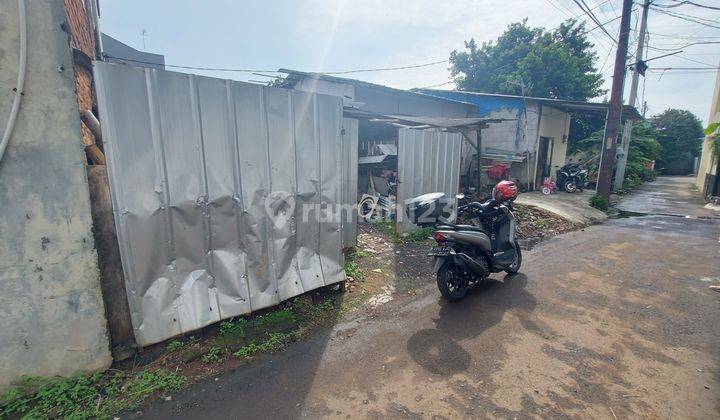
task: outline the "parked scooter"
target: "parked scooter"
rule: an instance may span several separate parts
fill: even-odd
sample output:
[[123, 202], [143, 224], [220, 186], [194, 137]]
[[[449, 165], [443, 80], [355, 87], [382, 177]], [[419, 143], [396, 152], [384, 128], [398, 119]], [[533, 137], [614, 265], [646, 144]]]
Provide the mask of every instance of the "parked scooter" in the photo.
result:
[[[484, 203], [472, 202], [457, 208], [458, 215], [464, 213], [479, 220], [480, 226], [450, 223], [441, 219], [445, 197], [443, 193], [434, 193], [422, 195], [410, 201], [405, 209], [408, 216], [420, 226], [434, 226], [436, 230], [432, 236], [438, 244], [429, 254], [433, 259], [433, 271], [436, 275], [438, 288], [445, 299], [455, 301], [463, 299], [470, 287], [480, 282], [492, 273], [504, 271], [511, 275], [519, 271], [522, 260], [521, 250], [515, 238], [516, 221], [513, 211], [513, 202], [517, 195], [517, 186], [511, 181], [500, 181], [493, 190], [492, 198]], [[465, 197], [459, 193], [458, 199]]]
[[583, 169], [579, 163], [573, 162], [565, 165], [556, 171], [557, 184], [561, 189], [569, 193], [573, 193], [578, 190], [582, 191], [588, 184], [588, 173], [587, 169]]

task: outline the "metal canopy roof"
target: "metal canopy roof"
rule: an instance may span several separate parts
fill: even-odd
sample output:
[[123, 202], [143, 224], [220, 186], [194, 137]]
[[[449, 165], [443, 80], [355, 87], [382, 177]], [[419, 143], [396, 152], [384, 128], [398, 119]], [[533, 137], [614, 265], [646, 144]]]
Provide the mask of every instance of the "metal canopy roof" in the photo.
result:
[[373, 113], [352, 108], [345, 108], [344, 113], [346, 117], [350, 118], [367, 119], [373, 122], [378, 122], [391, 124], [416, 129], [433, 128], [437, 128], [451, 131], [474, 127], [484, 128], [493, 123], [497, 123], [505, 121], [513, 121], [516, 119], [503, 119], [491, 118], [469, 117], [464, 118], [452, 117], [421, 117], [415, 116]]

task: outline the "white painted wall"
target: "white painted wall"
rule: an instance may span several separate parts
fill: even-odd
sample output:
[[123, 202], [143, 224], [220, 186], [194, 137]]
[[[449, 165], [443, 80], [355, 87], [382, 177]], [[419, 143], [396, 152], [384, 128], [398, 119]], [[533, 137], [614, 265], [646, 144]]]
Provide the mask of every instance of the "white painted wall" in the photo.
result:
[[554, 180], [556, 177], [556, 170], [565, 164], [567, 149], [567, 142], [570, 124], [570, 114], [560, 110], [546, 106], [542, 106], [542, 116], [540, 122], [540, 128], [539, 136], [552, 138], [551, 176]]
[[[26, 0], [28, 19], [28, 55], [26, 84], [17, 122], [4, 158], [0, 163], [0, 390], [22, 375], [41, 376], [70, 375], [78, 371], [93, 371], [107, 368], [111, 361], [93, 237], [86, 169], [68, 37], [60, 28], [66, 17], [63, 2], [52, 0]], [[0, 98], [0, 128], [5, 126], [13, 98], [12, 92], [17, 78], [19, 43], [17, 0], [0, 0]]]
[[[708, 193], [708, 191], [704, 191], [705, 186], [708, 175], [718, 175], [718, 157], [713, 154], [711, 142], [713, 141], [711, 136], [706, 136], [703, 142], [701, 158], [699, 164], [696, 185], [699, 190], [704, 193]], [[716, 122], [720, 121], [720, 71], [717, 76], [711, 104], [711, 108], [708, 120], [708, 123]]]

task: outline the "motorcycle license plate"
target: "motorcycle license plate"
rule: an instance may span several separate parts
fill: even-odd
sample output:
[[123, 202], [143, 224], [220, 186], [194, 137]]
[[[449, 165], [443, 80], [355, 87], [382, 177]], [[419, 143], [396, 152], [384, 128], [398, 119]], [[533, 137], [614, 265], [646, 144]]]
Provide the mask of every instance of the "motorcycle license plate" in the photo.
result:
[[437, 247], [433, 247], [431, 251], [428, 255], [443, 257], [449, 255], [451, 250], [447, 247], [439, 246]]

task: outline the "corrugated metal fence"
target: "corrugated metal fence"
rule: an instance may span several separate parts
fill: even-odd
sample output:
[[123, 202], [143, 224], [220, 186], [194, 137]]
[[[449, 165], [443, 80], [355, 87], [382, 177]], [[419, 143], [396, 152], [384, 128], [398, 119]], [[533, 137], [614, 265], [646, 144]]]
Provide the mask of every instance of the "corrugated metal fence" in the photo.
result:
[[419, 130], [400, 128], [398, 139], [398, 151], [397, 224], [399, 232], [408, 232], [418, 227], [411, 223], [405, 214], [405, 202], [410, 199], [423, 194], [434, 192], [444, 192], [449, 199], [454, 199], [459, 187], [459, 174], [462, 138], [461, 134], [445, 132], [434, 129]]
[[179, 73], [98, 62], [94, 68], [113, 203], [132, 321], [138, 343], [144, 346], [231, 317], [269, 306], [312, 289], [344, 280], [341, 252], [343, 244], [355, 244], [355, 223], [344, 224], [335, 212], [341, 204], [356, 203], [357, 172], [347, 165], [357, 162], [357, 121], [346, 120], [344, 131], [341, 98]]

